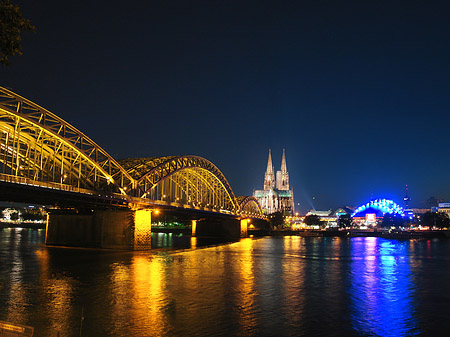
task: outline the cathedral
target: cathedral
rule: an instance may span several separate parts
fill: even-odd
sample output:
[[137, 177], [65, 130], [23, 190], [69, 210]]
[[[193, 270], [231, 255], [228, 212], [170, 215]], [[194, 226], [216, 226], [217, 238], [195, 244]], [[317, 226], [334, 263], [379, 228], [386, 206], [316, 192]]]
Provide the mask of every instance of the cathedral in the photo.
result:
[[253, 194], [260, 204], [265, 214], [270, 214], [276, 212], [280, 212], [284, 215], [294, 215], [294, 203], [293, 190], [289, 188], [289, 175], [287, 170], [285, 152], [284, 148], [283, 151], [281, 166], [281, 171], [276, 171], [276, 180], [275, 177], [271, 155], [271, 151], [269, 148], [269, 154], [266, 172], [265, 171], [264, 186], [264, 190], [255, 190]]

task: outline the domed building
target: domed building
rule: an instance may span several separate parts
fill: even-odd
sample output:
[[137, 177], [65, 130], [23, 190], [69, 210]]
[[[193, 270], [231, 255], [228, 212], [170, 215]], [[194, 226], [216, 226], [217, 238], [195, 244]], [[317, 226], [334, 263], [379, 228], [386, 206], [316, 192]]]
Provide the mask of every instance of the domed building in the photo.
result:
[[358, 207], [351, 215], [355, 222], [361, 224], [369, 225], [373, 225], [377, 224], [377, 222], [382, 220], [383, 216], [387, 213], [400, 216], [405, 218], [405, 213], [402, 207], [395, 203], [394, 201], [386, 199], [376, 199], [369, 202]]

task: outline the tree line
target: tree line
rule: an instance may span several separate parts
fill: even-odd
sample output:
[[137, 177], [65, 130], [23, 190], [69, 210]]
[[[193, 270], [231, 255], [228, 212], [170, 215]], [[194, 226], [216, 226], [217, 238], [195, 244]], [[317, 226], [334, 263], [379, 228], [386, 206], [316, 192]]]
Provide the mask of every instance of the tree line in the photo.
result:
[[[441, 212], [434, 212], [428, 211], [418, 218], [410, 219], [405, 218], [397, 214], [392, 214], [388, 213], [384, 214], [382, 221], [377, 225], [382, 228], [390, 228], [394, 227], [398, 228], [403, 227], [408, 227], [412, 225], [419, 226], [417, 225], [439, 228], [450, 228], [450, 219], [447, 213]], [[325, 227], [326, 224], [318, 215], [313, 214], [305, 216], [303, 223], [309, 226], [314, 226]], [[353, 227], [355, 224], [352, 217], [348, 214], [338, 216], [337, 222], [338, 228], [344, 228]], [[269, 217], [272, 227], [280, 226], [284, 224], [284, 216], [279, 212], [269, 215]]]

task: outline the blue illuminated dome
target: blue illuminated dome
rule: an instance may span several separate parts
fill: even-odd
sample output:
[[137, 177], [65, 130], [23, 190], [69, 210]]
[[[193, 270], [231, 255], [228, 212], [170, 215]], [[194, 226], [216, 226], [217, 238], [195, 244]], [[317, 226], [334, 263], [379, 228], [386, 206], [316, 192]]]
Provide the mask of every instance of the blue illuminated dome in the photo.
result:
[[376, 214], [377, 217], [380, 217], [387, 213], [392, 214], [397, 214], [405, 218], [405, 214], [402, 207], [395, 203], [394, 201], [385, 199], [377, 199], [369, 202], [359, 207], [353, 212], [352, 217], [364, 217], [368, 214]]

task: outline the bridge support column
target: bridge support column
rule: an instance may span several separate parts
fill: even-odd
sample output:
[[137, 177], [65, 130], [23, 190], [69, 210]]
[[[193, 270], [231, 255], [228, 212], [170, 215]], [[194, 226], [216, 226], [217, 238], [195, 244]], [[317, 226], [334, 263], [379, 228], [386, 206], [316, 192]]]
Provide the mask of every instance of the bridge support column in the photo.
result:
[[212, 218], [208, 219], [194, 220], [192, 223], [192, 236], [203, 237], [217, 237], [235, 239], [241, 237], [247, 237], [247, 220], [232, 219], [217, 219]]
[[98, 210], [90, 211], [56, 210], [49, 212], [47, 218], [46, 238], [45, 243], [48, 245], [54, 245], [119, 249], [134, 250], [146, 250], [151, 248], [151, 210], [143, 209], [145, 210]]
[[135, 210], [131, 212], [134, 216], [134, 250], [146, 250], [151, 249], [151, 209], [143, 209], [139, 210]]
[[197, 235], [197, 220], [192, 220], [192, 231], [191, 236], [194, 237]]
[[241, 219], [240, 222], [240, 237], [243, 238], [248, 236], [248, 227], [249, 219]]

